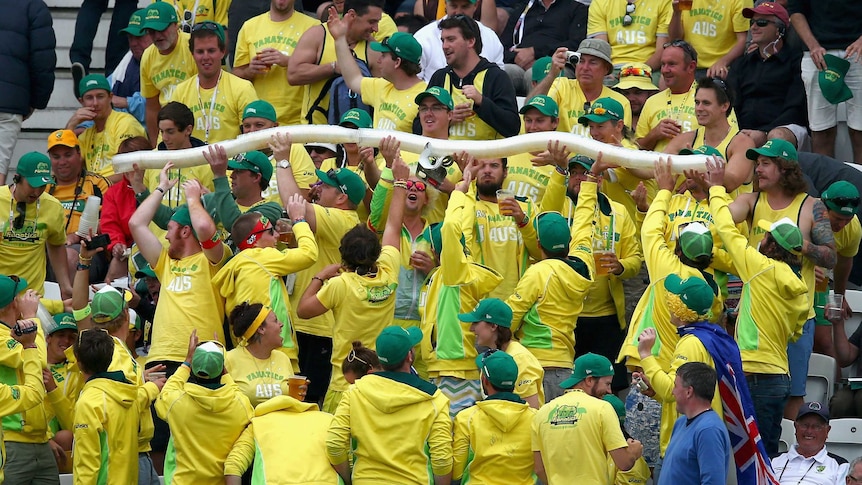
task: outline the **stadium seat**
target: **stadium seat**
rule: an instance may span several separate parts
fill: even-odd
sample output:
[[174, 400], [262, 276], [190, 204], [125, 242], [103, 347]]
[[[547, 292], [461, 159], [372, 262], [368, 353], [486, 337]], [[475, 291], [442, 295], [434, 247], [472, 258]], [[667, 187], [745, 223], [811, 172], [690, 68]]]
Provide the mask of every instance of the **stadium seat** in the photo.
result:
[[826, 355], [816, 353], [812, 353], [809, 362], [808, 376], [806, 384], [806, 390], [805, 401], [818, 401], [825, 404], [828, 404], [834, 392], [835, 386], [835, 379], [837, 364], [834, 358]]
[[862, 419], [858, 418], [841, 418], [837, 419], [832, 419], [829, 423], [831, 427], [826, 441], [827, 451], [840, 456], [851, 462], [856, 457], [862, 456]]
[[60, 481], [60, 485], [73, 485], [74, 481], [73, 480], [73, 475], [71, 474], [60, 474], [59, 477]]
[[782, 453], [787, 452], [795, 442], [795, 430], [794, 421], [784, 418], [781, 424], [781, 433], [779, 443], [779, 452]]

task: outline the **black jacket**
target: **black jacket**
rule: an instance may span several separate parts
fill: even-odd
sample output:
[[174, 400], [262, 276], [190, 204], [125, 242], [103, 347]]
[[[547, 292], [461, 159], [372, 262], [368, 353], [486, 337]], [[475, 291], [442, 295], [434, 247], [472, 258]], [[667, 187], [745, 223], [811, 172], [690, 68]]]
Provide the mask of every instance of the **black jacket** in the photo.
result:
[[428, 86], [445, 86], [446, 75], [450, 76], [452, 86], [458, 87], [471, 84], [478, 73], [487, 70], [482, 87], [483, 100], [481, 105], [473, 107], [479, 118], [493, 128], [503, 137], [509, 137], [517, 135], [520, 130], [520, 119], [514, 87], [508, 75], [495, 64], [481, 57], [479, 63], [469, 74], [461, 80], [449, 66], [438, 70], [430, 78]]
[[[576, 0], [555, 0], [546, 11], [541, 0], [535, 0], [525, 17], [524, 37], [520, 41], [519, 46], [524, 48], [533, 46], [535, 59], [552, 55], [557, 48], [564, 46], [573, 51], [577, 49], [581, 41], [586, 37], [589, 7]], [[519, 3], [511, 14], [505, 29], [500, 37], [504, 47], [504, 63], [514, 63], [515, 53], [510, 50], [514, 43], [513, 34], [521, 13], [534, 0], [526, 0]]]
[[0, 65], [3, 73], [0, 77], [0, 112], [28, 115], [32, 109], [44, 109], [47, 105], [54, 87], [56, 59], [55, 49], [56, 43], [50, 12], [43, 0], [0, 0]]

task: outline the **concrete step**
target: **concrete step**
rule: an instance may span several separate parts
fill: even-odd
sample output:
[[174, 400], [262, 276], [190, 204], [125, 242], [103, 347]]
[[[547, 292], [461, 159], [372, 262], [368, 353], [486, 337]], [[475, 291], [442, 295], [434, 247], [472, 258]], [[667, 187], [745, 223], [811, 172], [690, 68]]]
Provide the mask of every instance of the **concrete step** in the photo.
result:
[[[69, 69], [71, 65], [69, 58], [69, 50], [72, 44], [77, 14], [77, 10], [61, 9], [52, 9], [53, 24], [57, 41], [57, 68]], [[99, 26], [93, 45], [91, 69], [104, 69], [105, 61], [105, 48], [107, 44], [108, 32], [112, 11], [108, 10], [102, 17]], [[76, 8], [80, 6], [80, 0], [78, 0]]]

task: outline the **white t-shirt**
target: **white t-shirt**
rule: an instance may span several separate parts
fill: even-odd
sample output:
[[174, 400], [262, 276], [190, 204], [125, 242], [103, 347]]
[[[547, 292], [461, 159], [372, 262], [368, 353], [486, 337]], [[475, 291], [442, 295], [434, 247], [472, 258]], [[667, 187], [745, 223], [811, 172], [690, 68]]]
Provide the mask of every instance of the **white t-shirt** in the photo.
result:
[[[447, 66], [445, 56], [442, 49], [441, 32], [437, 24], [446, 17], [439, 20], [431, 22], [413, 35], [422, 47], [422, 56], [420, 62], [421, 71], [418, 77], [428, 82], [436, 71]], [[482, 41], [482, 50], [480, 55], [489, 61], [503, 68], [503, 47], [498, 37], [494, 31], [478, 22]]]

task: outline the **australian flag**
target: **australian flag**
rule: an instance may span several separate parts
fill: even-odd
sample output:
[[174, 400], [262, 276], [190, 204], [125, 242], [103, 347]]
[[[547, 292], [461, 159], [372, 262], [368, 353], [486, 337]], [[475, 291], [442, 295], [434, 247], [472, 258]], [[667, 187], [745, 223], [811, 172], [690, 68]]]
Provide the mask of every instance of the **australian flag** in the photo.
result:
[[705, 322], [698, 322], [678, 328], [680, 335], [693, 334], [701, 341], [715, 363], [718, 381], [718, 389], [722, 403], [724, 417], [733, 450], [737, 473], [737, 484], [778, 485], [779, 481], [775, 477], [754, 417], [754, 405], [744, 378], [741, 359], [737, 343], [721, 327]]

